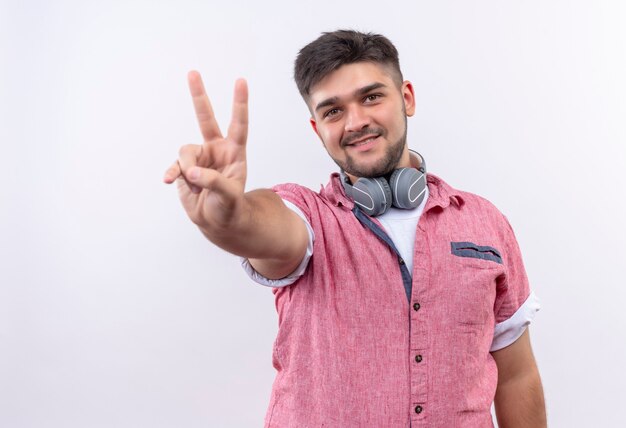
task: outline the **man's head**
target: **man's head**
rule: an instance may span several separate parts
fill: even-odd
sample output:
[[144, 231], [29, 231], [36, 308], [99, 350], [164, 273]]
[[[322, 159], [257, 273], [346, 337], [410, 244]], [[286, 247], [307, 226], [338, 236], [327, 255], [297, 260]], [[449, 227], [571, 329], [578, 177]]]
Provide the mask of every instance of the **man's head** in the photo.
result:
[[360, 62], [370, 62], [385, 66], [397, 85], [401, 86], [403, 79], [399, 64], [399, 59], [397, 50], [390, 40], [381, 35], [370, 33], [363, 33], [351, 30], [338, 30], [333, 32], [325, 32], [318, 38], [301, 49], [295, 61], [294, 77], [300, 93], [307, 103], [311, 88], [329, 74], [344, 65]]
[[295, 63], [295, 81], [311, 112], [311, 124], [333, 160], [352, 179], [386, 175], [398, 167], [411, 165], [406, 144], [406, 118], [414, 113], [414, 95], [411, 83], [402, 81], [397, 51], [390, 41], [381, 35], [360, 33], [353, 31], [340, 30], [332, 33], [325, 33], [300, 51]]

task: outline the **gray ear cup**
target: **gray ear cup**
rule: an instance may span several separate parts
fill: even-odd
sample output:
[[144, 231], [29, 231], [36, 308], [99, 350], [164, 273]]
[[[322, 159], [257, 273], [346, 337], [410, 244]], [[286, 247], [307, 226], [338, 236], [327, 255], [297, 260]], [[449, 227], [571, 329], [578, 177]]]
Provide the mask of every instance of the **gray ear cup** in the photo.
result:
[[424, 197], [426, 188], [426, 175], [419, 170], [414, 168], [399, 168], [394, 171], [389, 179], [389, 183], [393, 197], [393, 206], [403, 209], [410, 209], [415, 208], [420, 205]]
[[383, 214], [392, 204], [392, 197], [391, 190], [387, 182], [384, 178], [361, 178], [356, 181], [352, 188], [352, 197], [355, 203], [367, 214], [371, 216], [377, 216]]
[[370, 178], [361, 178], [353, 185], [343, 171], [341, 171], [341, 182], [348, 197], [363, 211], [370, 216], [377, 216], [385, 213], [392, 205], [401, 209], [412, 209], [418, 207], [422, 202], [426, 193], [427, 184], [426, 179], [426, 165], [424, 159], [418, 152], [410, 151], [420, 158], [420, 165], [419, 169], [411, 168], [400, 168], [394, 171], [389, 178], [389, 183], [384, 177]]

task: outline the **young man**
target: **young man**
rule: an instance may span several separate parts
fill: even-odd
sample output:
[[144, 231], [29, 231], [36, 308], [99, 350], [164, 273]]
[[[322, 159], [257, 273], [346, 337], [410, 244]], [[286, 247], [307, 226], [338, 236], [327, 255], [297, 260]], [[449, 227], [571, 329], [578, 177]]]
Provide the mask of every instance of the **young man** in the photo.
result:
[[407, 427], [492, 427], [490, 408], [494, 401], [500, 427], [541, 427], [546, 425], [541, 383], [532, 352], [527, 327], [539, 306], [530, 290], [514, 234], [505, 217], [485, 199], [457, 190], [426, 170], [423, 158], [407, 147], [407, 118], [415, 113], [415, 101], [412, 83], [403, 80], [395, 47], [384, 36], [348, 31], [326, 33], [300, 51], [294, 68], [297, 85], [311, 112], [310, 123], [341, 172], [332, 174], [329, 184], [318, 193], [294, 184], [246, 192], [247, 87], [244, 80], [236, 81], [232, 120], [226, 136], [221, 135], [198, 72], [189, 73], [190, 87], [204, 143], [181, 147], [179, 158], [165, 174], [166, 183], [177, 182], [181, 201], [188, 215], [208, 239], [225, 250], [244, 258], [244, 267], [256, 281], [274, 287], [280, 324], [273, 357], [277, 374], [265, 423], [272, 427]]

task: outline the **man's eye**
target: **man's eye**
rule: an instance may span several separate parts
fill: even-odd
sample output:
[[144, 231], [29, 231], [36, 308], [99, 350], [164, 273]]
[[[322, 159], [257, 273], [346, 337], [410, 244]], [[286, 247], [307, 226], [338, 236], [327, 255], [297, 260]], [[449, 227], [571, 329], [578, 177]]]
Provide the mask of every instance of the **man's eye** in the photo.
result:
[[368, 102], [373, 102], [380, 98], [380, 95], [378, 94], [370, 94], [365, 97], [365, 101]]
[[325, 113], [324, 117], [331, 117], [337, 114], [338, 114], [339, 110], [340, 109], [334, 108], [329, 110]]

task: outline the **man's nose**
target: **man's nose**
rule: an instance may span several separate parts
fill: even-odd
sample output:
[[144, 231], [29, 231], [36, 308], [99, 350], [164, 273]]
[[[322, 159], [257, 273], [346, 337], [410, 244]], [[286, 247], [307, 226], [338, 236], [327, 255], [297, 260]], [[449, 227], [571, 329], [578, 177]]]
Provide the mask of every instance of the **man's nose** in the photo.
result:
[[353, 132], [360, 131], [370, 125], [371, 121], [365, 110], [362, 106], [353, 106], [348, 108], [346, 120], [345, 125], [345, 132]]

